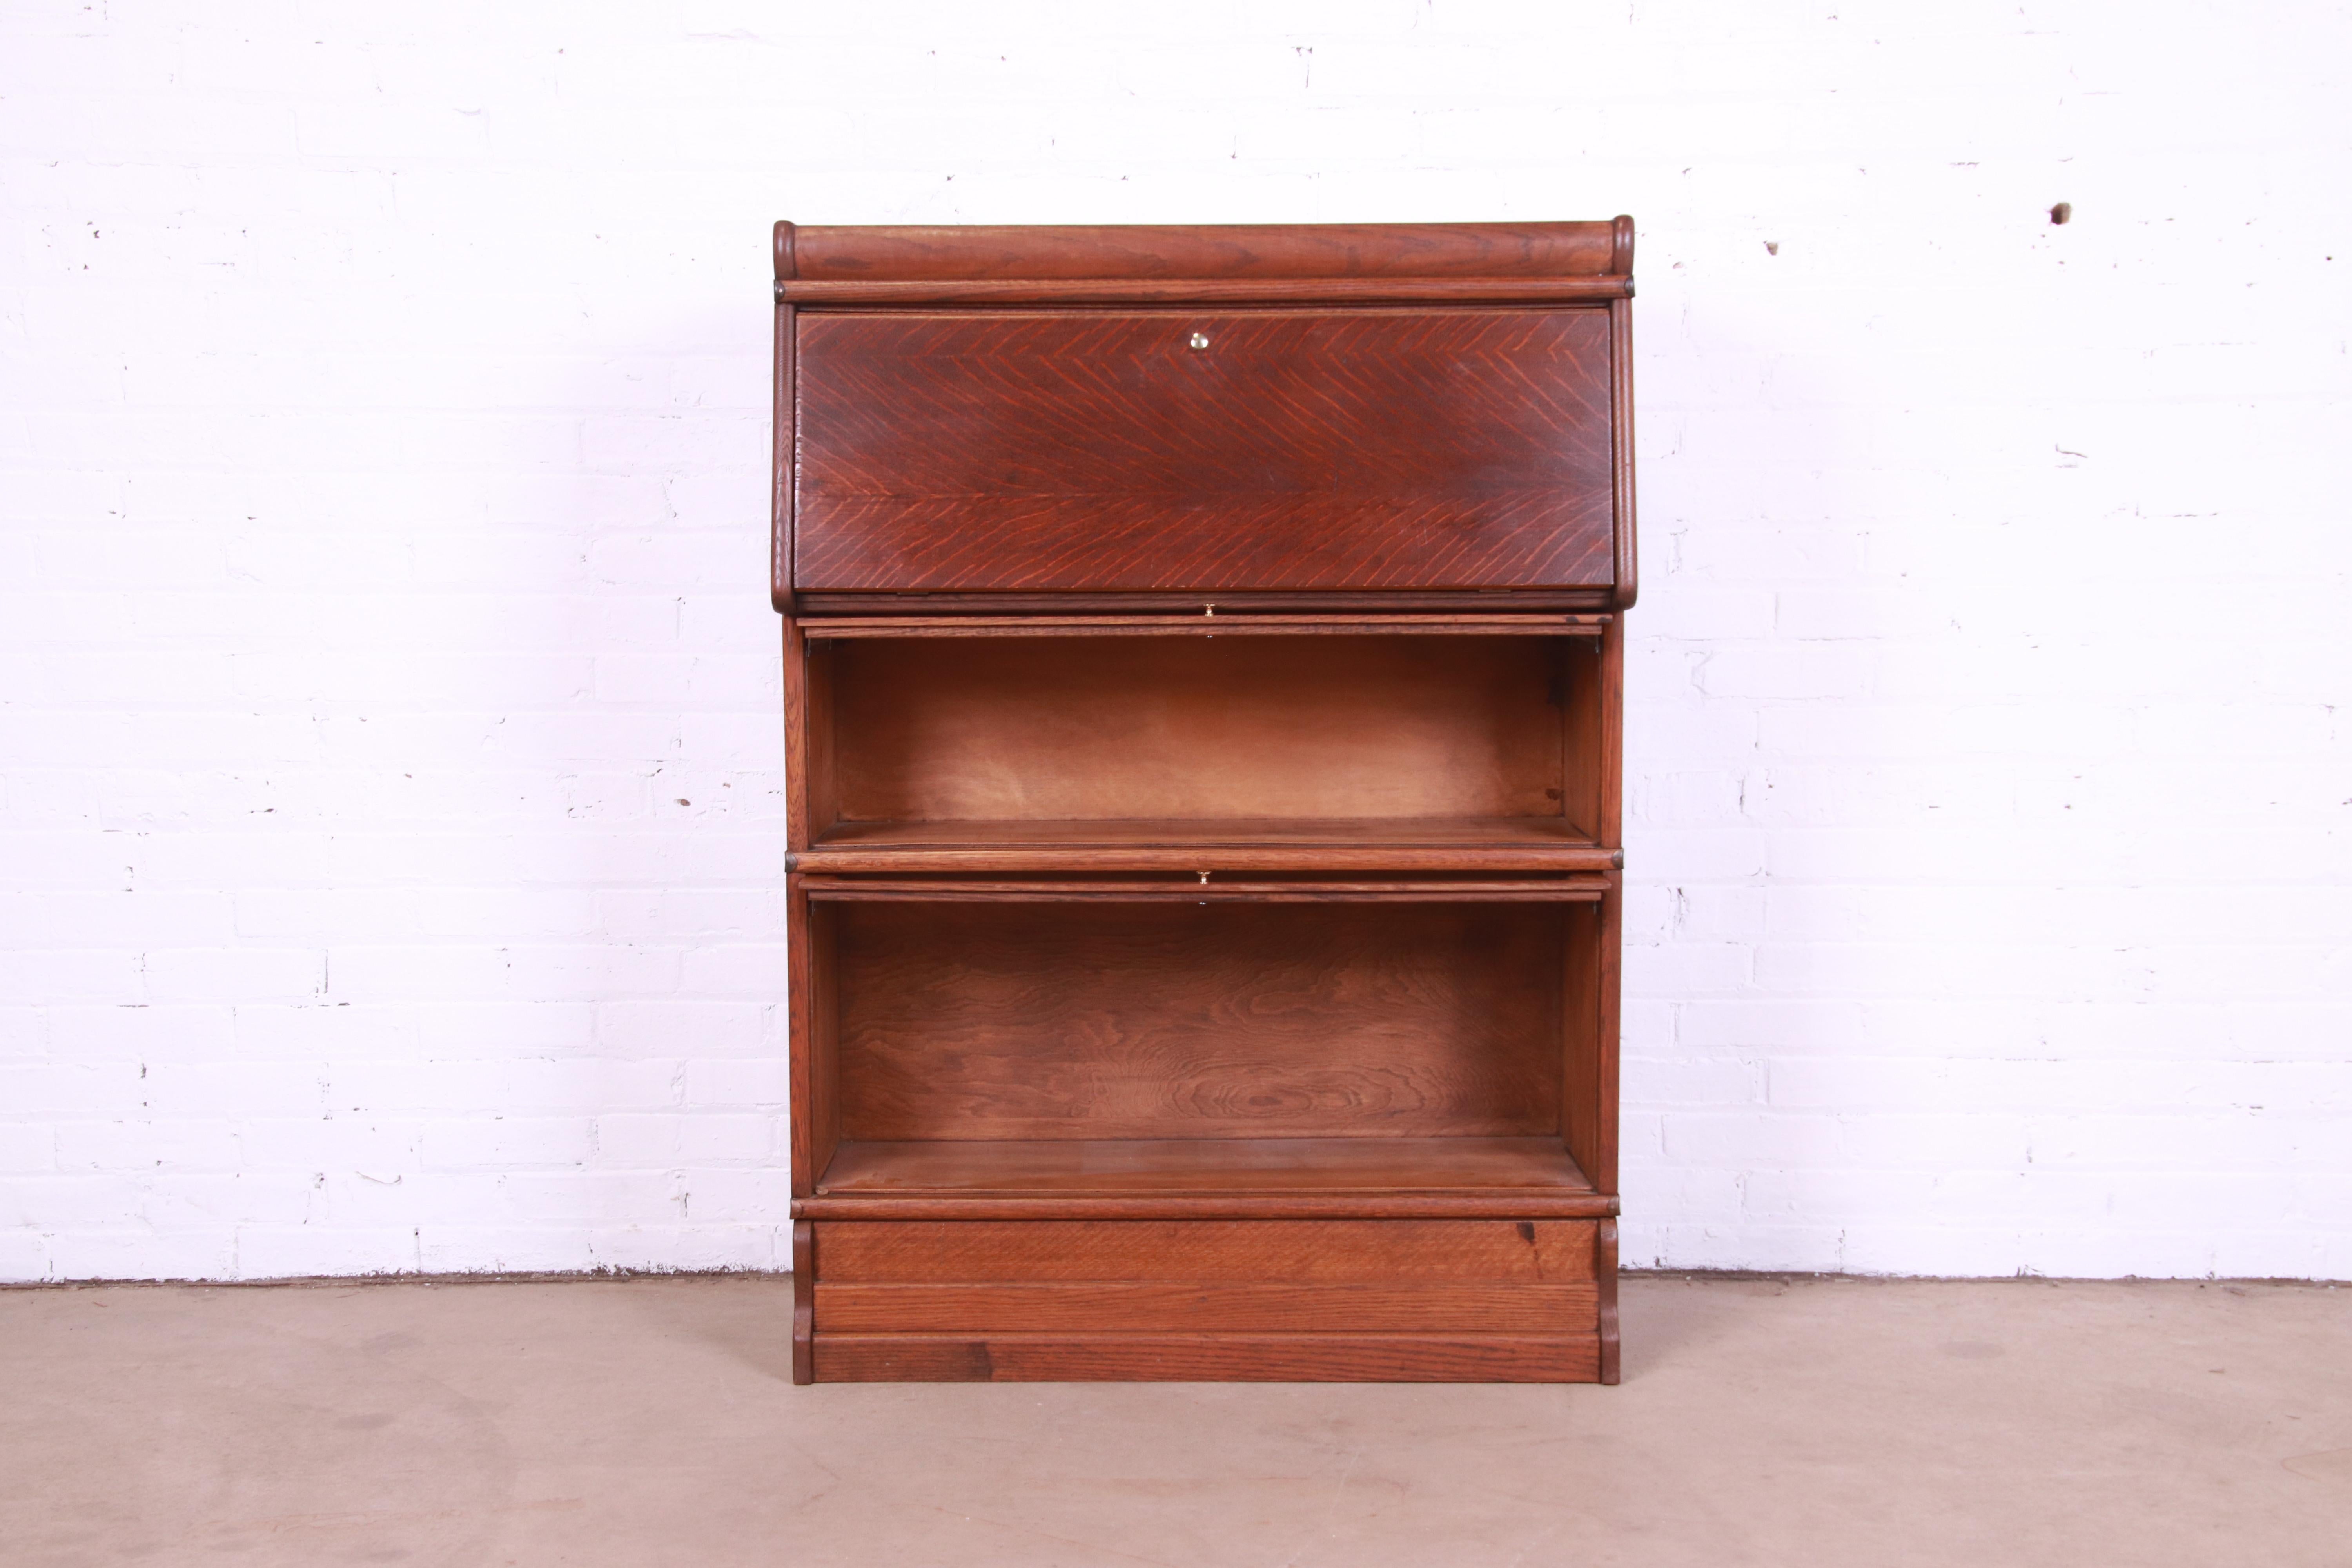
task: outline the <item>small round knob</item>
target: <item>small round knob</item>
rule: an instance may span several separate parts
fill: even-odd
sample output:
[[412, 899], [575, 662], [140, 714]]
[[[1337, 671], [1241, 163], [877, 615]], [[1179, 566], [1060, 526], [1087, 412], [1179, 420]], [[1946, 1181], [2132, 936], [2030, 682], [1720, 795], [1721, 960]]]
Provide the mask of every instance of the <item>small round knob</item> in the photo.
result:
[[1209, 345], [1210, 340], [1204, 333], [1195, 331], [1189, 339], [1189, 347], [1195, 351], [1205, 350]]

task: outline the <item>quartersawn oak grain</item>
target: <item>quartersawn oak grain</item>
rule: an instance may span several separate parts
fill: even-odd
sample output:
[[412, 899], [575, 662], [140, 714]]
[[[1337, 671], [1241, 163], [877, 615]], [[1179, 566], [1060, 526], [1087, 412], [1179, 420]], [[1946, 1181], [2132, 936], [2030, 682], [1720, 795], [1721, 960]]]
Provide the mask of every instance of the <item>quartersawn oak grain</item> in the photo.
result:
[[1545, 588], [1610, 584], [1614, 567], [1609, 316], [1603, 309], [1553, 310], [800, 312], [798, 319], [793, 584], [798, 592]]

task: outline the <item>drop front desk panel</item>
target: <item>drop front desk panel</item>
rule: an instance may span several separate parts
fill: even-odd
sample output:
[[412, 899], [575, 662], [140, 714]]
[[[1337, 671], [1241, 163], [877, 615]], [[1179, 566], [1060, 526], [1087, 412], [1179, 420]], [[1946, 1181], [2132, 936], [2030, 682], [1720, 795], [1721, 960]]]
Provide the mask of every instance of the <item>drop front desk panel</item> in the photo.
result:
[[1333, 227], [778, 228], [773, 598], [784, 616], [796, 1379], [1614, 1380], [1622, 621], [1634, 591], [1627, 355], [1632, 226], [1612, 223]]

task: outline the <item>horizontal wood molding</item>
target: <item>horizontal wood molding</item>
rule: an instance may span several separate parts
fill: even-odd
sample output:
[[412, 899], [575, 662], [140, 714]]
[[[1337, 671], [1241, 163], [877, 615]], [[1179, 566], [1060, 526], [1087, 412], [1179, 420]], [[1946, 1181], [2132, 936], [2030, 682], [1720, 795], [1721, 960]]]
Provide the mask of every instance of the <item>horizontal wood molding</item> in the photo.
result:
[[819, 1381], [942, 1381], [1595, 1382], [1601, 1369], [1598, 1334], [1570, 1337], [1306, 1333], [1275, 1334], [1171, 1333], [1017, 1334], [1001, 1335], [833, 1334], [819, 1331], [813, 1348], [815, 1374]]
[[1631, 298], [1634, 289], [1630, 278], [1512, 279], [1341, 278], [1280, 279], [1171, 279], [823, 280], [786, 282], [777, 285], [778, 300], [805, 308], [873, 306], [1032, 304], [1097, 305], [1212, 304], [1238, 306], [1298, 304], [1559, 303], [1601, 301]]
[[1383, 617], [1352, 615], [1216, 615], [1212, 607], [1192, 616], [874, 616], [806, 621], [801, 631], [810, 640], [890, 637], [1233, 636], [1514, 635], [1599, 637], [1610, 620], [1607, 616], [1550, 614], [1442, 615]]
[[1623, 277], [1631, 266], [1631, 219], [1609, 221], [1394, 225], [1064, 226], [778, 226], [774, 259], [779, 281], [1064, 281], [1093, 279], [1267, 281], [1330, 279], [1492, 279]]
[[1611, 883], [1602, 877], [1563, 877], [1550, 880], [1514, 879], [1380, 881], [1361, 879], [1323, 882], [1251, 880], [1205, 881], [900, 880], [803, 876], [800, 889], [813, 902], [1036, 902], [1206, 903], [1214, 902], [1411, 903], [1598, 902], [1607, 895]]
[[795, 870], [820, 876], [948, 874], [1013, 876], [1053, 873], [1194, 872], [1203, 868], [1218, 874], [1298, 871], [1337, 876], [1368, 873], [1561, 873], [1606, 870], [1619, 863], [1622, 852], [1590, 847], [1320, 847], [1308, 845], [1276, 847], [1221, 847], [1212, 842], [1190, 847], [876, 847], [819, 846], [790, 857]]
[[810, 617], [887, 616], [893, 611], [927, 616], [1101, 614], [1118, 616], [1165, 611], [1199, 616], [1213, 603], [1219, 615], [1288, 611], [1370, 611], [1377, 616], [1444, 612], [1607, 611], [1614, 591], [1609, 587], [1373, 592], [1325, 591], [1140, 592], [1120, 591], [978, 592], [856, 592], [799, 594], [794, 613]]
[[948, 1194], [819, 1195], [795, 1199], [791, 1209], [795, 1219], [827, 1221], [1044, 1222], [1081, 1217], [1087, 1221], [1591, 1221], [1617, 1215], [1622, 1206], [1614, 1194], [1497, 1189], [1472, 1194], [1259, 1194], [1021, 1197], [964, 1196]]

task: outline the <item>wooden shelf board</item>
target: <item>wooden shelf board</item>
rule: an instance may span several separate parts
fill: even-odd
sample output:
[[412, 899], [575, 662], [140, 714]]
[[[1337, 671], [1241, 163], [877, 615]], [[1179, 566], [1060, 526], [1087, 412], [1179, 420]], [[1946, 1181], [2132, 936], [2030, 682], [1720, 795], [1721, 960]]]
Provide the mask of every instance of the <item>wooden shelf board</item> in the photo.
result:
[[1492, 817], [1480, 818], [1028, 820], [890, 822], [836, 822], [816, 837], [811, 852], [839, 848], [876, 849], [1030, 848], [1047, 850], [1087, 848], [1376, 847], [1600, 848], [1593, 840], [1564, 817]]
[[1111, 871], [1320, 871], [1339, 876], [1371, 871], [1427, 872], [1607, 871], [1622, 865], [1622, 851], [1601, 846], [1563, 817], [1496, 818], [1227, 819], [838, 822], [793, 858], [798, 870], [853, 873]]
[[1407, 1194], [1580, 1196], [1595, 1190], [1558, 1138], [1528, 1137], [1356, 1138], [843, 1142], [815, 1188], [822, 1197], [1131, 1198]]

